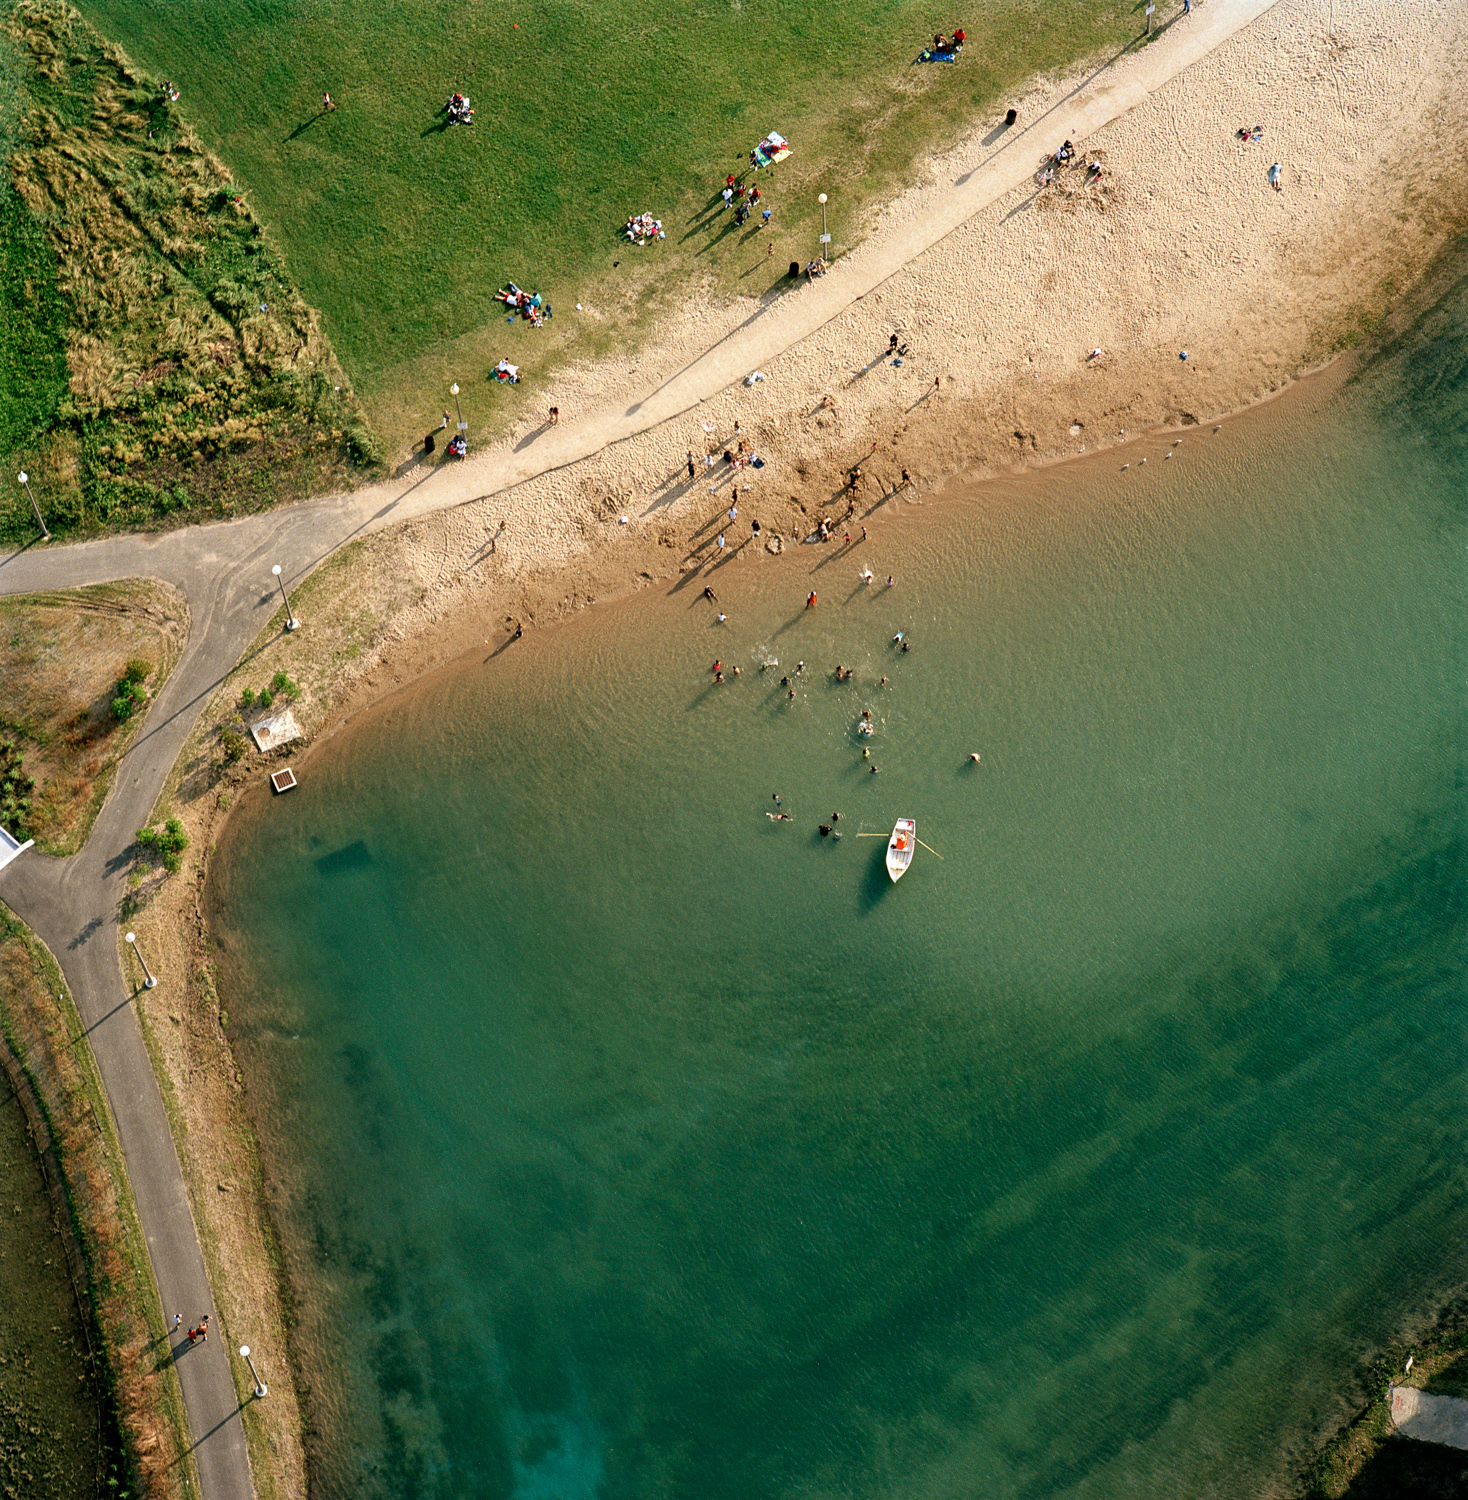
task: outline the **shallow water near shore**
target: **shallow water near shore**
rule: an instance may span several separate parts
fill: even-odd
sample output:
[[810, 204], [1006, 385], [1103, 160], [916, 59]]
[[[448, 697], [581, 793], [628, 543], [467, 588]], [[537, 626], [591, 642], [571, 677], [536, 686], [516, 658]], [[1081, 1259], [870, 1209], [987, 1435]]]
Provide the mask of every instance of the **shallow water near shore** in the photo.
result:
[[[1403, 349], [1348, 387], [1308, 387], [1246, 417], [1089, 461], [873, 513], [869, 543], [754, 556], [454, 663], [366, 714], [306, 758], [298, 791], [240, 808], [210, 884], [232, 1033], [251, 1088], [302, 1318], [300, 1345], [316, 1423], [315, 1477], [324, 1496], [1233, 1496], [1284, 1482], [1366, 1351], [1468, 1271], [1462, 1021], [1465, 479], [1468, 475], [1468, 306], [1458, 292]], [[896, 887], [882, 869], [883, 833], [911, 814], [926, 846]]]

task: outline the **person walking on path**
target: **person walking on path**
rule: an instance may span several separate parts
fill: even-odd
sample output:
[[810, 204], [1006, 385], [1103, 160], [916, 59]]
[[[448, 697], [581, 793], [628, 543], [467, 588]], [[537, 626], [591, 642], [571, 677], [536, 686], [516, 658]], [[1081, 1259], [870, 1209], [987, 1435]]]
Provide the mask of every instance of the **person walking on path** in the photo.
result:
[[688, 476], [690, 480], [696, 478], [696, 468], [695, 457], [693, 451], [689, 449], [687, 457], [687, 466]]
[[560, 414], [558, 406], [552, 406], [549, 410], [549, 418], [548, 416], [549, 425], [553, 426], [558, 425], [560, 418]]

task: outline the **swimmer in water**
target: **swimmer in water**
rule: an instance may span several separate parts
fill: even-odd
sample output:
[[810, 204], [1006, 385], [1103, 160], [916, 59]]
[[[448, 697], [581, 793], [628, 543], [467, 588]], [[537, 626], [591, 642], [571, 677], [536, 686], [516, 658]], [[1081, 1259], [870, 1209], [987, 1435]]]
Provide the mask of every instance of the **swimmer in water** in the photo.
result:
[[795, 692], [792, 687], [788, 692], [787, 696], [789, 700], [794, 700], [796, 696]]
[[910, 641], [905, 640], [902, 644], [901, 649], [903, 653], [910, 651]]
[[735, 665], [732, 670], [734, 676], [738, 677], [741, 673], [741, 670], [739, 666]]
[[829, 824], [819, 824], [818, 829], [820, 836], [824, 838], [829, 836], [833, 830]]
[[878, 774], [879, 769], [875, 764], [870, 767], [870, 774]]
[[782, 800], [779, 794], [772, 794], [772, 799], [778, 808], [781, 804]]
[[889, 575], [885, 585], [889, 588], [893, 586], [895, 581], [893, 576]]
[[974, 764], [981, 764], [981, 755], [976, 751], [969, 754], [969, 761]]
[[902, 643], [904, 636], [904, 632], [900, 631], [894, 635], [892, 642], [894, 644], [898, 644]]
[[790, 678], [787, 676], [782, 677], [780, 685], [788, 687], [790, 684]]
[[881, 677], [879, 685], [883, 686], [887, 685], [888, 679], [885, 675]]

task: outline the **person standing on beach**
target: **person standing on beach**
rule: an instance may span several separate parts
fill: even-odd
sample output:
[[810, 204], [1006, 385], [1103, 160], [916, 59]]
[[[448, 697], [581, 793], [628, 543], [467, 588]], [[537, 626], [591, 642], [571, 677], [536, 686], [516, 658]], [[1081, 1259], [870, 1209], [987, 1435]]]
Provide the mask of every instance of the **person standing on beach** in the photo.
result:
[[560, 418], [560, 414], [558, 406], [553, 406], [549, 409], [548, 420], [550, 426], [558, 425]]
[[1269, 167], [1268, 176], [1268, 180], [1276, 192], [1282, 192], [1282, 183], [1281, 181], [1282, 169], [1280, 164], [1276, 162]]
[[696, 478], [696, 468], [695, 457], [693, 451], [689, 449], [687, 457], [687, 466], [688, 476], [690, 480]]

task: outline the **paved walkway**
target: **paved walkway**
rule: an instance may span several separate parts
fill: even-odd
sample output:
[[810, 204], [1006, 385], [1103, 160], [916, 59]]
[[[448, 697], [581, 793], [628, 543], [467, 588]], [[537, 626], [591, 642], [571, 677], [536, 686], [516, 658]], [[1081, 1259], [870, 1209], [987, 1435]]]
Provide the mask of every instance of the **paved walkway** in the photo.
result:
[[[624, 410], [590, 415], [582, 425], [565, 424], [525, 451], [493, 450], [474, 461], [253, 517], [149, 536], [121, 536], [65, 547], [34, 547], [0, 557], [0, 594], [75, 587], [133, 576], [160, 578], [184, 592], [193, 618], [185, 651], [120, 765], [116, 782], [81, 854], [62, 861], [29, 852], [0, 873], [0, 897], [41, 935], [62, 965], [85, 1025], [113, 1108], [164, 1311], [192, 1320], [213, 1307], [204, 1264], [162, 1100], [128, 995], [117, 951], [117, 921], [136, 830], [146, 822], [200, 710], [277, 608], [271, 565], [279, 561], [292, 585], [353, 536], [481, 497], [574, 462], [687, 411], [822, 327], [994, 200], [1028, 180], [1040, 155], [1067, 136], [1077, 141], [1126, 112], [1270, 7], [1275, 0], [1201, 0], [1192, 15], [1177, 21], [1154, 43], [1101, 70], [1045, 115], [1001, 137], [983, 163], [954, 182], [942, 208], [840, 261], [826, 277], [774, 302], [668, 381], [644, 391]], [[253, 1492], [230, 1359], [249, 1329], [221, 1329], [219, 1337], [187, 1352], [178, 1364], [205, 1500], [250, 1500]]]

